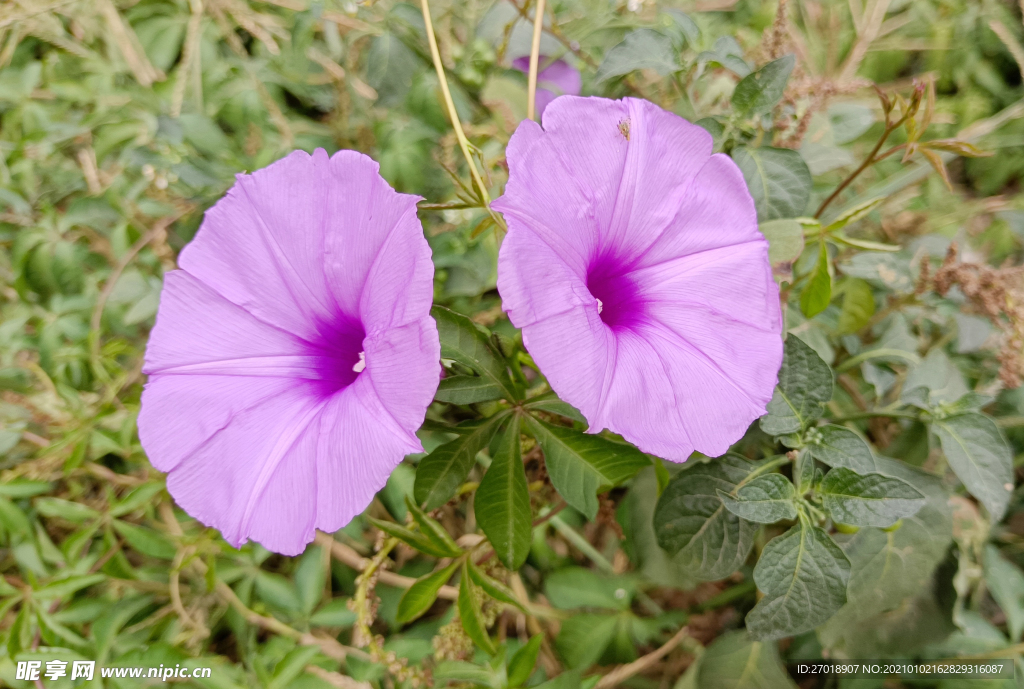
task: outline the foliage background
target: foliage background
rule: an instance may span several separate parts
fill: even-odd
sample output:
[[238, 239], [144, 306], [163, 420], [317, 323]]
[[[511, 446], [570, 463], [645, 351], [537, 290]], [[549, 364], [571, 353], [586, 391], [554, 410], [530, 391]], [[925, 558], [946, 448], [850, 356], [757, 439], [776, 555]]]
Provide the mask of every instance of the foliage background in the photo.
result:
[[[373, 552], [378, 532], [363, 518], [296, 558], [279, 557], [251, 544], [237, 552], [173, 507], [160, 474], [149, 466], [136, 434], [142, 355], [158, 302], [162, 275], [238, 172], [263, 167], [294, 148], [353, 148], [373, 155], [394, 187], [426, 197], [421, 216], [437, 265], [436, 300], [511, 338], [494, 285], [499, 232], [484, 211], [462, 201], [469, 178], [439, 94], [419, 7], [389, 0], [367, 3], [219, 0], [15, 0], [0, 7], [0, 547], [0, 680], [16, 688], [15, 659], [92, 658], [104, 665], [213, 665], [209, 687], [389, 687], [427, 681], [422, 668], [435, 669], [433, 682], [508, 686], [513, 652], [535, 633], [546, 634], [536, 668], [519, 681], [532, 686], [560, 673], [566, 687], [655, 650], [685, 623], [684, 641], [625, 680], [634, 687], [790, 687], [782, 660], [833, 657], [1019, 657], [1024, 650], [1024, 507], [1016, 490], [1004, 519], [993, 525], [948, 470], [938, 445], [921, 423], [866, 414], [851, 422], [869, 437], [876, 452], [937, 474], [926, 512], [896, 532], [866, 531], [856, 537], [898, 539], [899, 576], [867, 585], [861, 593], [875, 603], [846, 607], [826, 626], [779, 643], [753, 642], [737, 629], [757, 598], [749, 564], [722, 581], [700, 582], [658, 547], [650, 523], [663, 477], [652, 467], [607, 495], [592, 522], [570, 508], [534, 529], [530, 555], [518, 581], [532, 602], [529, 616], [491, 610], [507, 654], [490, 660], [450, 625], [456, 607], [442, 600], [413, 625], [397, 623], [398, 602], [409, 580], [382, 577], [374, 627], [391, 657], [366, 656], [348, 600], [357, 595], [356, 568]], [[540, 51], [563, 56], [582, 71], [585, 94], [645, 97], [692, 120], [727, 115], [738, 78], [779, 51], [778, 36], [798, 62], [777, 117], [790, 117], [789, 129], [755, 124], [744, 135], [798, 150], [814, 175], [810, 196], [794, 216], [811, 212], [864, 157], [881, 133], [881, 111], [869, 84], [908, 95], [914, 77], [934, 80], [933, 138], [959, 136], [996, 155], [949, 161], [950, 189], [922, 158], [889, 157], [860, 177], [833, 210], [884, 196], [850, 234], [903, 247], [883, 260], [848, 246], [829, 258], [834, 284], [829, 307], [811, 320], [800, 315], [798, 290], [788, 290], [787, 326], [841, 374], [825, 414], [838, 419], [881, 406], [894, 381], [925, 377], [933, 392], [977, 390], [1007, 436], [1019, 464], [1024, 448], [1024, 395], [1000, 382], [994, 329], [965, 292], [916, 291], [922, 255], [938, 265], [953, 240], [964, 258], [994, 267], [1020, 265], [1024, 239], [1024, 105], [1021, 6], [995, 0], [790, 0], [783, 32], [772, 31], [779, 4], [744, 0], [689, 3], [555, 0]], [[494, 197], [504, 185], [503, 146], [525, 112], [526, 78], [508, 63], [529, 52], [529, 27], [512, 3], [433, 2], [434, 23], [457, 108]], [[408, 459], [367, 514], [403, 522], [418, 458]], [[431, 572], [435, 560], [400, 546], [390, 569], [409, 578]], [[442, 522], [456, 538], [478, 530], [464, 499], [443, 511]], [[818, 255], [812, 245], [793, 269], [797, 278], [812, 271]], [[914, 357], [855, 358], [874, 347], [910, 352]], [[468, 651], [443, 673], [434, 656], [454, 649]], [[551, 492], [534, 491], [534, 516], [556, 504]], [[459, 420], [448, 408], [432, 410], [434, 422]], [[447, 436], [424, 430], [428, 451]], [[922, 686], [982, 686], [953, 679]], [[756, 428], [744, 443], [770, 443]], [[1019, 289], [1020, 273], [1008, 272], [1009, 290]], [[138, 686], [135, 680], [105, 680], [108, 686]], [[839, 686], [882, 686], [863, 679]], [[530, 478], [544, 485], [539, 462]]]

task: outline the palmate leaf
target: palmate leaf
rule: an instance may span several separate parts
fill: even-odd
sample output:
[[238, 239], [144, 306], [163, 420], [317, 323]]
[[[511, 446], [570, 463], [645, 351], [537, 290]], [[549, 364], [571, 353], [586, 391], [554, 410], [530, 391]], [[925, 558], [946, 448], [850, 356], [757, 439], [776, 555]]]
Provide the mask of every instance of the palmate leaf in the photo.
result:
[[823, 413], [825, 404], [832, 398], [833, 378], [831, 369], [810, 347], [797, 337], [790, 335], [785, 342], [785, 353], [774, 394], [767, 407], [767, 414], [759, 420], [762, 431], [775, 436], [796, 433], [807, 427]]
[[723, 578], [736, 570], [745, 562], [752, 546], [758, 525], [740, 518], [725, 508], [718, 494], [719, 490], [731, 494], [755, 467], [754, 463], [735, 455], [725, 455], [706, 464], [700, 464], [677, 473], [658, 500], [653, 521], [658, 544], [674, 556], [674, 561], [697, 577], [710, 580]]
[[426, 612], [434, 603], [442, 586], [447, 583], [460, 563], [456, 561], [442, 569], [419, 578], [403, 595], [399, 602], [396, 620], [399, 624], [405, 624], [418, 618]]
[[630, 445], [612, 441], [597, 435], [587, 434], [568, 428], [549, 424], [530, 416], [526, 416], [527, 428], [537, 441], [544, 453], [546, 467], [552, 484], [568, 504], [592, 520], [596, 515], [599, 507], [596, 494], [625, 482], [650, 463], [646, 455]]
[[499, 560], [509, 569], [516, 571], [525, 561], [530, 549], [532, 534], [532, 518], [529, 492], [521, 455], [520, 440], [520, 417], [515, 413], [509, 420], [500, 439], [492, 462], [478, 488], [474, 500], [474, 509], [478, 523], [492, 545]]
[[851, 564], [847, 557], [823, 529], [805, 524], [801, 522], [782, 535], [770, 541], [764, 549], [754, 571], [754, 581], [764, 596], [746, 617], [746, 626], [753, 639], [762, 641], [791, 636], [812, 629], [827, 620], [846, 603]]
[[830, 518], [837, 522], [853, 525], [885, 528], [891, 526], [900, 519], [911, 516], [923, 507], [926, 497], [910, 484], [897, 478], [875, 473], [860, 475], [848, 469], [840, 467], [833, 469], [826, 474], [820, 488], [823, 508]]
[[421, 460], [417, 468], [413, 492], [415, 500], [427, 510], [432, 510], [444, 504], [453, 497], [461, 484], [474, 466], [477, 453], [486, 448], [510, 412], [506, 411], [489, 418], [469, 421], [459, 425], [457, 429], [460, 434], [457, 438], [436, 448]]
[[994, 521], [1001, 519], [1007, 508], [1013, 487], [1013, 466], [1012, 453], [994, 421], [984, 414], [972, 412], [935, 420], [931, 426], [938, 437], [947, 460], [954, 472], [967, 488], [985, 507]]
[[501, 396], [509, 400], [516, 400], [521, 396], [512, 381], [503, 357], [493, 347], [489, 337], [480, 327], [467, 317], [440, 306], [434, 306], [431, 310], [431, 314], [437, 322], [442, 358], [452, 359], [472, 369], [476, 374], [501, 390]]

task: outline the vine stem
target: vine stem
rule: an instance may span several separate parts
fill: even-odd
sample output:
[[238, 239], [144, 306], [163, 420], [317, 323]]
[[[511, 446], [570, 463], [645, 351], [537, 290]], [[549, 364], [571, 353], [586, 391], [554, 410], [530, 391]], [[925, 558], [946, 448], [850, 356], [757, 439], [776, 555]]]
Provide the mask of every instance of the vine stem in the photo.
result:
[[542, 35], [545, 0], [536, 0], [536, 4], [528, 76], [528, 89], [527, 118], [532, 120], [537, 119], [535, 115], [536, 95], [539, 60], [540, 39]]
[[620, 666], [600, 679], [595, 686], [595, 689], [609, 689], [618, 685], [627, 679], [645, 670], [672, 651], [689, 633], [688, 627], [684, 626], [668, 641], [658, 649], [628, 664]]
[[432, 61], [438, 76], [440, 85], [447, 110], [461, 150], [468, 165], [472, 177], [479, 191], [481, 200], [493, 220], [500, 228], [505, 229], [505, 223], [490, 207], [491, 200], [486, 186], [470, 152], [469, 143], [464, 131], [449, 88], [439, 50], [432, 22], [429, 5], [429, 0], [421, 0], [421, 5]]

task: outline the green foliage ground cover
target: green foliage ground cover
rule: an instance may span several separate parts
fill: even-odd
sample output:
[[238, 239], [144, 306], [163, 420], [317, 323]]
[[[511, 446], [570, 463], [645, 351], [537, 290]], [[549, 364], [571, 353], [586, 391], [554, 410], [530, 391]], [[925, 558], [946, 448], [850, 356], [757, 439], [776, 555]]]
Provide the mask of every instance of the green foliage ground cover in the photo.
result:
[[[577, 412], [545, 391], [494, 290], [501, 218], [489, 213], [453, 132], [420, 6], [396, 2], [20, 0], [0, 7], [0, 479], [0, 682], [19, 688], [17, 661], [89, 659], [103, 666], [210, 665], [206, 687], [565, 686], [736, 688], [794, 686], [784, 663], [829, 658], [1013, 658], [1024, 675], [1024, 512], [1015, 469], [1024, 455], [1024, 275], [1023, 30], [1019, 5], [994, 0], [673, 2], [551, 1], [540, 53], [580, 68], [585, 95], [644, 97], [706, 128], [743, 171], [771, 249], [789, 334], [778, 388], [766, 414], [724, 458], [667, 465], [607, 436], [587, 436]], [[428, 455], [403, 462], [366, 514], [292, 559], [250, 544], [237, 551], [175, 507], [139, 444], [135, 426], [146, 337], [157, 308], [162, 276], [237, 173], [262, 167], [295, 148], [368, 152], [395, 188], [424, 196], [420, 214], [437, 269], [435, 307], [448, 373], [421, 433]], [[527, 77], [508, 64], [529, 52], [533, 2], [431, 2], [439, 53], [481, 184], [494, 199], [505, 183], [504, 145], [527, 110]], [[944, 678], [905, 686], [972, 687], [983, 684]], [[139, 686], [139, 680], [96, 679], [94, 686]], [[837, 685], [880, 688], [882, 679]]]

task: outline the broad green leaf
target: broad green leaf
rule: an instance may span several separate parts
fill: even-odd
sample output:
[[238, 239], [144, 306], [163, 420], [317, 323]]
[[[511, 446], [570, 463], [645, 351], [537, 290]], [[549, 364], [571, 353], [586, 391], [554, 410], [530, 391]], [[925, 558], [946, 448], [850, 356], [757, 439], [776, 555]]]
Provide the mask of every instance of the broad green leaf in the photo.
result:
[[419, 58], [395, 33], [385, 32], [371, 40], [367, 57], [367, 81], [378, 93], [382, 105], [393, 106], [398, 104], [405, 98], [411, 87], [413, 77], [420, 66]]
[[440, 558], [451, 557], [457, 557], [462, 554], [461, 549], [448, 547], [440, 544], [423, 533], [413, 531], [403, 526], [390, 522], [370, 518], [370, 523], [383, 532], [400, 540], [420, 552]]
[[744, 52], [734, 37], [726, 35], [716, 39], [712, 50], [701, 52], [697, 57], [698, 62], [714, 61], [733, 72], [741, 78], [746, 77], [752, 70], [743, 58]]
[[640, 28], [628, 33], [622, 42], [608, 50], [595, 76], [598, 83], [617, 76], [622, 76], [641, 69], [652, 69], [662, 76], [666, 76], [680, 69], [676, 56], [676, 51], [670, 38], [652, 29]]
[[991, 418], [982, 414], [971, 412], [934, 420], [930, 426], [938, 437], [949, 465], [971, 494], [983, 504], [994, 522], [1000, 520], [1005, 512], [1013, 489], [1013, 461], [1012, 454], [999, 429]]
[[508, 682], [508, 687], [513, 688], [523, 685], [529, 680], [535, 668], [541, 644], [543, 640], [543, 635], [536, 634], [512, 656], [508, 664], [507, 672]]
[[470, 578], [468, 566], [463, 566], [462, 571], [457, 606], [463, 629], [472, 641], [489, 655], [493, 656], [497, 651], [485, 628], [480, 607], [480, 598]]
[[273, 607], [293, 613], [299, 613], [302, 607], [294, 583], [282, 575], [261, 570], [257, 572], [255, 580], [255, 589], [261, 600]]
[[799, 153], [795, 150], [766, 147], [757, 148], [739, 147], [732, 152], [732, 157], [742, 172], [755, 203], [759, 222], [801, 216], [805, 211], [809, 200], [812, 183], [810, 171]]
[[650, 464], [650, 460], [642, 453], [631, 445], [612, 441], [597, 435], [587, 434], [564, 427], [552, 425], [529, 416], [526, 419], [528, 429], [543, 449], [547, 471], [554, 487], [570, 506], [578, 510], [590, 519], [595, 517], [599, 508], [597, 496], [600, 492], [619, 485], [635, 475], [641, 469]]
[[903, 385], [903, 397], [907, 398], [920, 388], [927, 389], [926, 405], [957, 401], [969, 392], [964, 375], [941, 347], [933, 347], [919, 364], [910, 370]]
[[520, 430], [520, 416], [513, 415], [499, 440], [492, 462], [478, 488], [474, 500], [474, 509], [477, 521], [487, 537], [500, 561], [511, 570], [517, 570], [525, 561], [529, 553], [532, 539], [532, 517], [529, 492], [521, 455]]
[[509, 587], [484, 573], [475, 565], [471, 561], [467, 561], [471, 579], [478, 586], [488, 595], [495, 600], [523, 609], [523, 606]]
[[875, 303], [872, 291], [867, 282], [857, 278], [847, 278], [841, 284], [836, 292], [844, 297], [837, 327], [837, 331], [842, 334], [855, 333], [866, 325], [875, 312]]
[[132, 524], [119, 520], [112, 520], [111, 525], [128, 543], [134, 549], [149, 556], [165, 560], [173, 560], [177, 551], [176, 545], [164, 535], [150, 528]]
[[784, 520], [793, 520], [797, 517], [795, 488], [790, 481], [780, 474], [767, 474], [753, 479], [736, 490], [735, 495], [719, 490], [718, 494], [724, 505], [734, 515], [751, 522], [769, 524]]
[[740, 518], [726, 509], [718, 495], [718, 490], [731, 493], [757, 465], [735, 455], [726, 455], [720, 458], [682, 470], [673, 478], [658, 501], [653, 521], [658, 544], [674, 556], [674, 561], [701, 578], [709, 580], [724, 578], [740, 567], [747, 560], [758, 526]]
[[849, 536], [837, 535], [836, 539], [851, 561], [852, 568], [848, 590], [848, 603], [819, 630], [824, 645], [831, 648], [841, 648], [851, 657], [867, 658], [893, 646], [893, 638], [878, 636], [875, 629], [894, 609], [906, 604], [907, 600], [931, 591], [934, 570], [947, 555], [952, 536], [952, 517], [948, 491], [938, 478], [902, 462], [879, 457], [876, 461], [879, 473], [898, 478], [910, 484], [926, 497], [925, 505], [915, 514], [902, 520], [901, 527], [890, 532], [869, 527]]
[[320, 650], [314, 645], [303, 645], [295, 648], [287, 653], [275, 667], [272, 681], [266, 685], [267, 689], [284, 689], [290, 686], [304, 671], [306, 667]]
[[665, 13], [670, 19], [672, 26], [677, 32], [685, 41], [687, 46], [695, 48], [701, 33], [698, 26], [690, 16], [679, 10], [675, 9], [666, 9]]
[[329, 561], [324, 561], [324, 553], [322, 548], [316, 545], [307, 548], [299, 559], [299, 563], [293, 576], [296, 588], [302, 607], [302, 611], [306, 616], [310, 615], [324, 596]]
[[900, 519], [911, 516], [923, 507], [926, 497], [910, 484], [900, 479], [876, 473], [861, 475], [842, 467], [837, 467], [827, 473], [819, 488], [824, 510], [833, 521], [858, 526], [889, 527]]
[[430, 312], [436, 321], [441, 344], [441, 358], [454, 360], [470, 368], [479, 376], [500, 388], [504, 397], [509, 400], [517, 400], [519, 395], [509, 375], [505, 361], [493, 348], [488, 334], [467, 317], [440, 306], [434, 306]]
[[419, 527], [421, 533], [429, 539], [440, 549], [448, 553], [447, 557], [457, 557], [462, 554], [462, 550], [444, 527], [437, 521], [428, 515], [407, 496], [406, 501], [406, 506], [414, 521]]
[[602, 615], [584, 613], [573, 616], [563, 621], [555, 644], [559, 653], [569, 668], [587, 668], [596, 663], [614, 639], [619, 625], [619, 619], [617, 614]]
[[847, 601], [847, 589], [851, 568], [850, 560], [823, 529], [801, 523], [782, 535], [773, 539], [766, 545], [754, 570], [754, 582], [765, 595], [746, 616], [746, 626], [752, 638], [763, 641], [795, 635], [812, 629], [829, 619]]
[[418, 618], [422, 615], [433, 605], [442, 586], [448, 583], [460, 563], [456, 560], [446, 567], [418, 579], [403, 595], [399, 603], [396, 621], [400, 624], [405, 624]]
[[807, 434], [807, 449], [814, 458], [832, 467], [844, 467], [860, 474], [869, 473], [875, 471], [875, 461], [870, 446], [860, 435], [850, 429], [832, 424], [828, 424], [811, 430]]
[[832, 293], [830, 261], [825, 240], [820, 240], [818, 258], [807, 280], [800, 297], [800, 309], [806, 317], [811, 318], [827, 308], [832, 298]]
[[427, 510], [436, 509], [452, 498], [475, 464], [477, 453], [487, 447], [509, 412], [503, 412], [489, 418], [465, 422], [457, 427], [460, 434], [457, 438], [436, 448], [421, 460], [417, 468], [414, 489], [414, 499]]
[[700, 689], [795, 689], [795, 685], [789, 676], [780, 658], [776, 644], [753, 641], [747, 632], [739, 630], [725, 633], [718, 637], [708, 646], [700, 660], [696, 686]]
[[315, 626], [332, 627], [351, 627], [355, 622], [357, 618], [357, 614], [348, 607], [349, 600], [345, 598], [335, 598], [315, 612], [310, 619], [310, 624]]
[[1024, 633], [1024, 574], [1019, 567], [1003, 557], [994, 545], [990, 544], [985, 547], [983, 559], [986, 585], [990, 593], [1005, 615], [1011, 643], [1018, 643]]
[[546, 596], [553, 606], [563, 609], [590, 608], [615, 610], [628, 609], [635, 592], [636, 584], [631, 578], [621, 576], [611, 577], [580, 567], [569, 567], [558, 570], [547, 577], [544, 588]]
[[769, 259], [772, 265], [794, 262], [799, 257], [804, 248], [804, 229], [795, 219], [787, 218], [785, 219], [778, 219], [760, 223], [759, 229], [769, 243]]
[[503, 388], [496, 384], [488, 378], [482, 376], [468, 375], [449, 375], [440, 381], [435, 397], [437, 401], [461, 405], [466, 405], [478, 402], [500, 399], [505, 395]]
[[790, 335], [786, 340], [784, 348], [785, 353], [774, 394], [767, 407], [767, 414], [759, 420], [762, 431], [775, 436], [796, 433], [807, 427], [823, 413], [825, 404], [832, 398], [833, 382], [832, 371], [813, 350], [797, 337]]
[[736, 113], [746, 116], [759, 116], [770, 112], [782, 97], [790, 75], [795, 65], [795, 55], [787, 55], [770, 62], [743, 78], [737, 85], [730, 100]]

